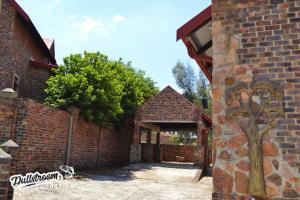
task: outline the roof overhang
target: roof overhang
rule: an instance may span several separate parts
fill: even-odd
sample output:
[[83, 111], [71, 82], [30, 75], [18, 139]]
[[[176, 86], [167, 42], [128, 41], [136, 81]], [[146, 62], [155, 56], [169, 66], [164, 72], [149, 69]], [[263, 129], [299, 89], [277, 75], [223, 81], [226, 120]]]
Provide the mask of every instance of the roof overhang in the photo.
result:
[[204, 10], [181, 27], [177, 31], [177, 42], [180, 38], [182, 40], [187, 48], [189, 56], [196, 61], [200, 68], [203, 72], [209, 81], [212, 82], [212, 37], [211, 24], [212, 20], [211, 9], [211, 5]]
[[42, 62], [36, 61], [32, 59], [30, 61], [30, 66], [40, 68], [46, 69], [51, 70], [49, 69], [55, 68], [58, 66], [56, 65], [49, 64]]
[[53, 65], [56, 65], [56, 61], [54, 57], [48, 48], [38, 31], [34, 25], [30, 18], [27, 14], [15, 0], [9, 0], [9, 1], [16, 10], [18, 15], [17, 15], [24, 25], [26, 29], [37, 44], [41, 49], [44, 54], [49, 60]]

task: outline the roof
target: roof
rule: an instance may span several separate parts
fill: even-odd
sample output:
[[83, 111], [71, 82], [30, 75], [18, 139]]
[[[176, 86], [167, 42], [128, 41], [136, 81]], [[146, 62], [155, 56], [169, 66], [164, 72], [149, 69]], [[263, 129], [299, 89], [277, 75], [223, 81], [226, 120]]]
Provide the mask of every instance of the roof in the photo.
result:
[[180, 123], [193, 124], [197, 122], [201, 117], [201, 109], [171, 87], [167, 86], [157, 94], [153, 97], [147, 101], [139, 108], [138, 112], [139, 120], [146, 123]]
[[43, 40], [48, 48], [48, 49], [52, 49], [51, 48], [54, 44], [54, 39], [48, 38], [43, 38]]
[[36, 61], [32, 59], [31, 58], [29, 65], [30, 63], [30, 66], [39, 68], [50, 69], [55, 68], [58, 66], [56, 65], [49, 64], [42, 62]]
[[54, 57], [51, 52], [47, 46], [39, 33], [28, 15], [22, 8], [15, 0], [9, 0], [9, 1], [11, 4], [16, 10], [18, 14], [18, 16], [24, 24], [26, 29], [32, 37], [36, 43], [41, 49], [44, 54], [49, 60], [53, 65], [56, 65], [56, 61]]
[[211, 5], [187, 22], [177, 30], [177, 42], [180, 38], [187, 47], [189, 56], [195, 60], [209, 81], [212, 82], [212, 41], [211, 22], [212, 18], [211, 11]]
[[193, 31], [198, 27], [205, 23], [206, 21], [211, 19], [212, 15], [211, 14], [211, 6], [209, 6], [197, 15], [187, 22], [182, 26], [178, 29], [177, 30], [177, 41], [182, 38], [187, 36], [187, 35]]

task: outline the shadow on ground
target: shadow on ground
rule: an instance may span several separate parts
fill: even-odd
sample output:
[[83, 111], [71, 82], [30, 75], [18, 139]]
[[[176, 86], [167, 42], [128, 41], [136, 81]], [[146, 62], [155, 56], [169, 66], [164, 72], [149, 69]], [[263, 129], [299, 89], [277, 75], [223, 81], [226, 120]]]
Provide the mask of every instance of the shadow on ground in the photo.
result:
[[[95, 169], [86, 170], [78, 172], [77, 179], [82, 179], [84, 178], [99, 181], [129, 181], [134, 179], [143, 178], [149, 178], [150, 175], [157, 176], [157, 174], [154, 174], [157, 169], [161, 170], [165, 170], [165, 173], [167, 173], [168, 169], [176, 169], [181, 170], [179, 169], [185, 170], [184, 172], [191, 170], [191, 173], [195, 172], [195, 170], [201, 170], [198, 166], [194, 166], [193, 163], [189, 163], [167, 162], [162, 162], [160, 163], [139, 163], [128, 165], [124, 167], [101, 168]], [[157, 177], [158, 179], [161, 177]], [[149, 176], [146, 175], [149, 174]], [[184, 175], [185, 174], [179, 174]]]

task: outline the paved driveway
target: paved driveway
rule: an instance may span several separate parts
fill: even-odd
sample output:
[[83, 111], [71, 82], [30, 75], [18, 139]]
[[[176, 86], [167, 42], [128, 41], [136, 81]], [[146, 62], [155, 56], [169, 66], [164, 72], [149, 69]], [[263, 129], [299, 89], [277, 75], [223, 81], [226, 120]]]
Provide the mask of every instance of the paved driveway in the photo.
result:
[[16, 191], [14, 199], [34, 200], [38, 200], [42, 199], [47, 200], [61, 199], [68, 200], [79, 200], [83, 199], [88, 200], [168, 200], [206, 200], [211, 199], [212, 183], [212, 179], [208, 177], [203, 179], [198, 183], [194, 183], [192, 182], [198, 170], [192, 164], [168, 163], [150, 164], [140, 163], [138, 164], [134, 164], [112, 171], [91, 171], [84, 173], [85, 177], [81, 179], [66, 180], [60, 185], [50, 187], [33, 188], [26, 191]]

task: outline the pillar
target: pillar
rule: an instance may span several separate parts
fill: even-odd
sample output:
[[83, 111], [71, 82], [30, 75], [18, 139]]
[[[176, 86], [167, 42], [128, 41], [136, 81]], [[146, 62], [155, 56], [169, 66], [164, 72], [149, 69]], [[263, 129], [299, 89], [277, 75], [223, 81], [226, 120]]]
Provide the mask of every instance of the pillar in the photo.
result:
[[[9, 177], [16, 174], [17, 172], [17, 165], [19, 150], [19, 145], [17, 145], [14, 141], [10, 140], [9, 140], [1, 145], [0, 146], [7, 154], [8, 155], [1, 153], [6, 157], [6, 161], [3, 163], [6, 163], [8, 172], [8, 180], [9, 178]], [[13, 195], [14, 191], [8, 182], [7, 189], [7, 199], [13, 199]], [[1, 169], [5, 169], [7, 168], [0, 167]], [[0, 164], [1, 166], [1, 162], [0, 160]], [[6, 156], [9, 155], [9, 157]], [[1, 172], [2, 174], [2, 171]]]
[[140, 133], [140, 125], [138, 120], [136, 119], [135, 118], [133, 125], [134, 123], [131, 135], [130, 155], [130, 161], [131, 163], [140, 162], [141, 160], [141, 146], [140, 142], [141, 138]]
[[147, 144], [151, 144], [151, 134], [152, 132], [149, 128], [147, 131]]
[[198, 121], [200, 122], [197, 122], [197, 143], [195, 155], [196, 156], [194, 165], [199, 165], [201, 169], [202, 167], [203, 169], [204, 159], [204, 154], [202, 142], [203, 128], [202, 121]]
[[1, 193], [0, 194], [0, 199], [6, 200], [11, 199], [13, 198], [11, 197], [10, 199], [9, 194], [9, 189], [10, 185], [9, 180], [10, 174], [11, 156], [5, 152], [5, 151], [0, 148], [0, 167], [1, 171], [0, 182], [1, 182], [0, 189]]
[[162, 158], [162, 150], [160, 146], [160, 132], [157, 132], [156, 138], [156, 142], [155, 155], [155, 161], [157, 162], [161, 162]]

